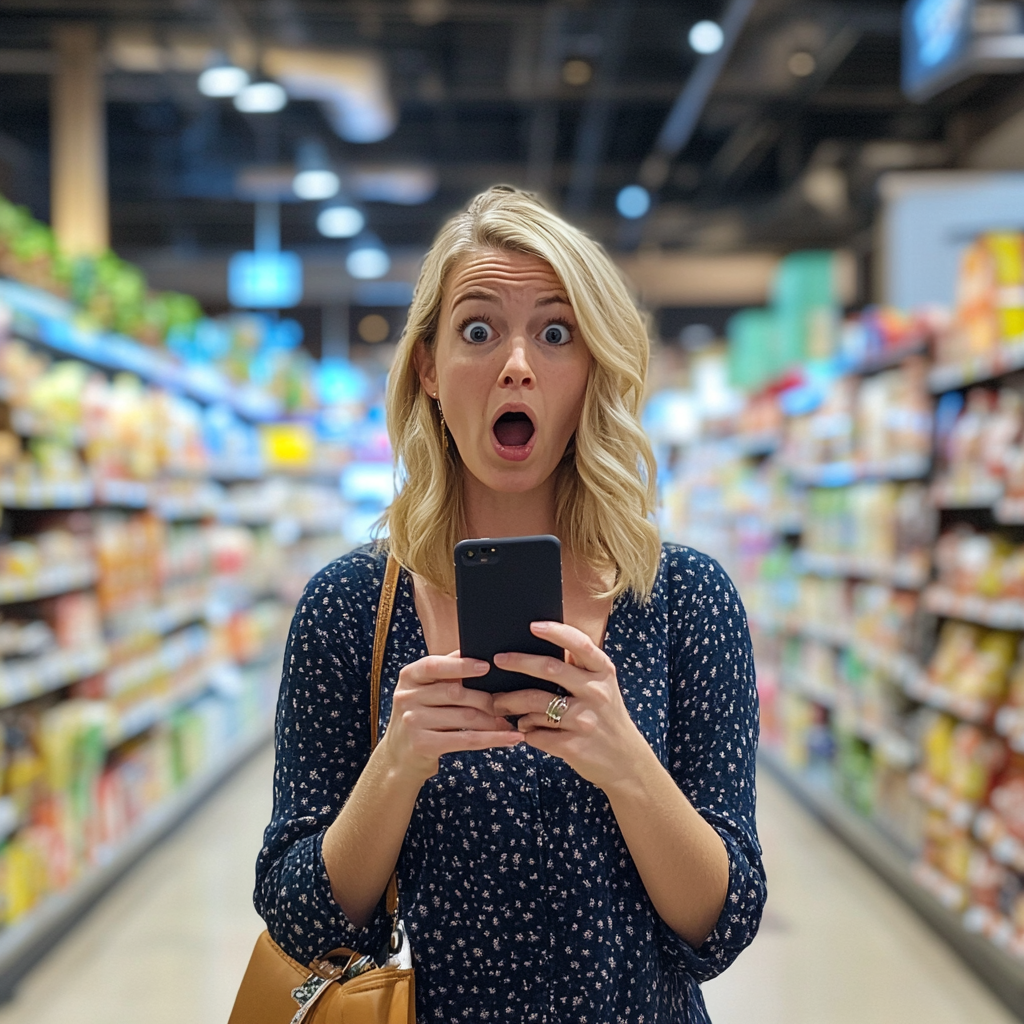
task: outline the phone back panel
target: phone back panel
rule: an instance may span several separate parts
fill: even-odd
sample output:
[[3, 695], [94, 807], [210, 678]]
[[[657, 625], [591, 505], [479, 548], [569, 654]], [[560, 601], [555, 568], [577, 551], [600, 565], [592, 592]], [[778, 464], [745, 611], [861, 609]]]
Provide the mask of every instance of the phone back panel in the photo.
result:
[[461, 541], [455, 548], [455, 567], [461, 656], [490, 661], [491, 669], [485, 677], [464, 680], [465, 686], [493, 692], [532, 688], [561, 692], [560, 688], [548, 681], [501, 669], [492, 664], [495, 653], [510, 652], [548, 655], [563, 660], [563, 648], [532, 635], [529, 623], [540, 620], [563, 621], [560, 543], [553, 535]]

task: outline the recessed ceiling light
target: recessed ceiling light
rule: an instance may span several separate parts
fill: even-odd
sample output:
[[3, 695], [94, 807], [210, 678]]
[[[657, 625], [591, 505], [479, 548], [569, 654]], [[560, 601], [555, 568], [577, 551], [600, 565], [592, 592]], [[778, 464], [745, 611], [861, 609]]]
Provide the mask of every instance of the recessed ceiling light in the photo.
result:
[[565, 62], [562, 69], [562, 78], [567, 85], [578, 87], [587, 84], [593, 76], [593, 68], [588, 61], [581, 59], [572, 59]]
[[260, 81], [248, 85], [235, 96], [234, 105], [242, 113], [273, 113], [281, 110], [287, 103], [287, 95], [284, 89], [276, 82], [266, 81]]
[[791, 74], [797, 77], [807, 77], [814, 73], [817, 66], [815, 58], [811, 53], [804, 51], [796, 51], [788, 59], [787, 66]]
[[384, 250], [376, 246], [361, 246], [352, 250], [346, 260], [346, 268], [351, 277], [362, 280], [368, 280], [382, 277], [389, 271], [391, 263], [390, 259]]
[[628, 219], [638, 219], [644, 216], [650, 209], [651, 201], [649, 192], [640, 185], [631, 185], [623, 188], [616, 197], [616, 208], [621, 215]]
[[320, 212], [317, 219], [317, 227], [319, 232], [326, 237], [333, 238], [349, 238], [358, 235], [365, 225], [365, 218], [362, 212], [356, 208], [351, 206], [340, 205], [327, 207]]
[[296, 196], [304, 200], [322, 200], [331, 198], [337, 194], [340, 188], [340, 180], [337, 174], [329, 169], [310, 169], [299, 171], [294, 177], [292, 186]]
[[689, 44], [694, 51], [703, 55], [711, 54], [720, 50], [724, 43], [724, 33], [722, 29], [716, 22], [709, 20], [701, 20], [692, 26], [688, 35]]
[[205, 69], [199, 76], [197, 86], [201, 94], [209, 97], [222, 98], [234, 97], [250, 83], [249, 74], [243, 69], [232, 65], [220, 64]]

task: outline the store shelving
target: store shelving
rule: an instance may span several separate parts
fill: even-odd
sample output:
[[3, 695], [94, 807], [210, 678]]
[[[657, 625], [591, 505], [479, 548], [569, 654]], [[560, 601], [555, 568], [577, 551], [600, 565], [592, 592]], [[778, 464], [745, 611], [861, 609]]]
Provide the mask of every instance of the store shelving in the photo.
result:
[[915, 456], [894, 458], [882, 461], [844, 461], [816, 464], [793, 464], [788, 470], [796, 483], [809, 487], [834, 488], [846, 487], [859, 481], [903, 481], [924, 479], [930, 473], [930, 460]]
[[70, 888], [47, 897], [29, 916], [0, 932], [0, 998], [8, 997], [20, 979], [66, 934], [70, 927], [114, 885], [150, 850], [170, 833], [243, 764], [271, 741], [272, 729], [268, 723], [235, 740], [216, 760], [169, 799], [146, 815], [120, 844], [105, 855], [102, 862], [83, 873]]
[[961, 594], [937, 584], [928, 587], [923, 594], [925, 608], [936, 615], [958, 619], [1001, 630], [1024, 630], [1024, 603], [1018, 599], [989, 599], [977, 594]]
[[242, 416], [254, 420], [273, 420], [281, 416], [281, 407], [272, 397], [253, 387], [234, 385], [213, 367], [202, 365], [183, 365], [164, 352], [149, 348], [125, 337], [84, 327], [79, 323], [75, 309], [63, 299], [17, 282], [0, 279], [0, 302], [11, 311], [15, 333], [61, 356], [74, 358], [102, 369], [128, 372], [151, 384], [183, 393], [203, 403], [224, 402]]
[[212, 369], [184, 365], [163, 351], [81, 325], [67, 302], [0, 279], [0, 506], [5, 511], [0, 551], [0, 995], [123, 872], [259, 745], [267, 742], [288, 619], [306, 577], [351, 545], [342, 529], [347, 507], [339, 496], [339, 454], [281, 470], [268, 469], [265, 422], [281, 414], [277, 401]]
[[93, 586], [97, 579], [97, 570], [94, 564], [71, 563], [46, 566], [30, 576], [15, 575], [10, 573], [0, 573], [0, 604], [19, 603], [57, 595], [79, 590]]
[[1014, 1013], [1024, 1016], [1024, 961], [997, 945], [974, 924], [978, 915], [953, 909], [962, 902], [962, 892], [945, 877], [914, 861], [900, 845], [849, 807], [824, 780], [792, 768], [773, 750], [763, 747], [758, 756], [760, 765], [767, 770], [897, 891], [975, 970]]
[[[763, 763], [882, 873], [983, 974], [1017, 1014], [1024, 1014], [1024, 743], [1024, 382], [1024, 309], [999, 305], [1024, 293], [1017, 286], [989, 292], [995, 270], [966, 290], [978, 301], [952, 315], [910, 316], [870, 310], [847, 321], [834, 340], [840, 350], [761, 382], [734, 421], [737, 443], [729, 450], [729, 431], [720, 422], [684, 454], [674, 453], [665, 504], [679, 513], [669, 535], [709, 550], [733, 573], [748, 609], [761, 693]], [[973, 266], [985, 265], [985, 246], [1002, 254], [998, 273], [1016, 273], [1024, 285], [1024, 234], [979, 240]], [[780, 530], [785, 515], [798, 521], [799, 530]], [[774, 443], [760, 447], [746, 440], [765, 436]], [[731, 357], [738, 367], [742, 338]]]
[[1001, 346], [997, 351], [954, 363], [936, 365], [929, 374], [928, 382], [933, 393], [939, 394], [981, 383], [991, 382], [1009, 374], [1024, 369], [1024, 342], [1018, 341]]

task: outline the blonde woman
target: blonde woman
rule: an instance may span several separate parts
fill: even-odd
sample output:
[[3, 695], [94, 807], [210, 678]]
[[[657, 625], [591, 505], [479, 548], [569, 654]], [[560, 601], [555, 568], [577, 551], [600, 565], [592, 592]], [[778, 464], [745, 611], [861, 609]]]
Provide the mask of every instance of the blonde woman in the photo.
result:
[[[339, 558], [310, 581], [291, 628], [278, 711], [274, 813], [258, 863], [255, 903], [276, 942], [303, 962], [341, 945], [374, 953], [385, 943], [389, 925], [382, 898], [394, 865], [417, 973], [417, 1018], [426, 1022], [706, 1022], [699, 983], [724, 971], [757, 931], [766, 891], [754, 816], [757, 707], [748, 630], [739, 597], [718, 563], [694, 551], [661, 543], [651, 519], [655, 466], [638, 418], [649, 347], [642, 319], [604, 251], [527, 194], [499, 186], [484, 193], [442, 230], [425, 261], [389, 382], [387, 424], [405, 484], [384, 518], [387, 539]], [[547, 533], [562, 540], [565, 623], [535, 622], [534, 631], [567, 649], [566, 661], [509, 653], [503, 666], [560, 684], [569, 695], [562, 715], [547, 715], [551, 694], [541, 689], [493, 695], [461, 685], [489, 667], [459, 656], [452, 547], [461, 539]], [[388, 550], [403, 565], [385, 657], [380, 712], [384, 738], [371, 755], [368, 741], [369, 671], [375, 614]]]

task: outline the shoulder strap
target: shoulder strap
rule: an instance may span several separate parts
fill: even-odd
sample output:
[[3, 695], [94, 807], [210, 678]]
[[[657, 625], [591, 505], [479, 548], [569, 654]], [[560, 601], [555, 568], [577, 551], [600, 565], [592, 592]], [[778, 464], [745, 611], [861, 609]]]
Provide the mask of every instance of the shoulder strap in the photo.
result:
[[377, 613], [371, 667], [370, 720], [371, 750], [375, 748], [378, 742], [380, 693], [381, 674], [400, 568], [399, 563], [389, 553]]
[[[397, 587], [400, 566], [397, 560], [389, 553], [377, 613], [371, 665], [370, 719], [371, 751], [378, 743], [381, 676], [384, 656]], [[386, 906], [389, 916], [396, 917], [398, 904], [397, 874], [393, 873], [389, 881], [386, 894]]]

